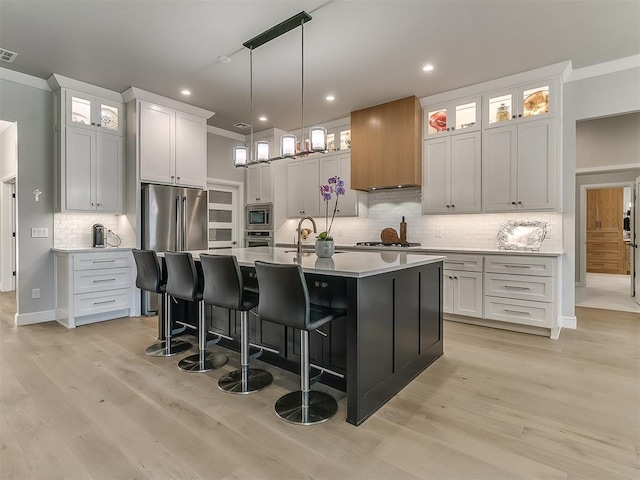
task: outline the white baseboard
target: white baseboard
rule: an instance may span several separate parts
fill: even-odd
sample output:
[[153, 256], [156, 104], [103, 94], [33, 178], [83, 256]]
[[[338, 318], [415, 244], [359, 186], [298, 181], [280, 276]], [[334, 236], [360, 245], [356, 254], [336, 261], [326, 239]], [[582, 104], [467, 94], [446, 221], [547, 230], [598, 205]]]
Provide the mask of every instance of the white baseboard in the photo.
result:
[[577, 318], [574, 316], [560, 316], [558, 318], [560, 328], [574, 329], [578, 328], [577, 327]]
[[17, 326], [21, 326], [39, 323], [42, 323], [55, 320], [55, 310], [50, 310], [48, 311], [43, 311], [25, 314], [15, 314], [15, 323]]

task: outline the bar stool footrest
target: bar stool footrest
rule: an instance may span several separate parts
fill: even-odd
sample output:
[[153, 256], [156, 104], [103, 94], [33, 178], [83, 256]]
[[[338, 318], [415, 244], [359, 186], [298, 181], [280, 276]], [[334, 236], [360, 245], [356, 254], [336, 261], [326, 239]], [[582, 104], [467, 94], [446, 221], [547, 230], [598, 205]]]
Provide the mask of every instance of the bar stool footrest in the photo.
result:
[[248, 368], [246, 374], [246, 378], [243, 382], [243, 370], [236, 370], [229, 373], [220, 378], [218, 384], [219, 388], [227, 393], [238, 394], [248, 394], [260, 391], [269, 386], [273, 380], [271, 373], [261, 369]]
[[221, 353], [215, 353], [211, 352], [204, 355], [204, 361], [201, 360], [201, 354], [199, 353], [181, 359], [178, 364], [178, 368], [184, 372], [195, 373], [201, 373], [216, 369], [226, 364], [228, 360], [227, 356]]
[[287, 394], [279, 398], [275, 405], [275, 411], [278, 416], [289, 423], [300, 425], [310, 425], [326, 421], [336, 414], [338, 407], [336, 400], [331, 395], [311, 389], [308, 393], [308, 407], [303, 407], [303, 398], [304, 392], [300, 391], [295, 391]]
[[171, 340], [170, 347], [171, 348], [167, 349], [167, 341], [161, 341], [147, 347], [145, 351], [146, 355], [150, 356], [161, 357], [167, 357], [176, 355], [184, 352], [189, 350], [194, 346], [190, 343], [185, 341], [177, 340]]

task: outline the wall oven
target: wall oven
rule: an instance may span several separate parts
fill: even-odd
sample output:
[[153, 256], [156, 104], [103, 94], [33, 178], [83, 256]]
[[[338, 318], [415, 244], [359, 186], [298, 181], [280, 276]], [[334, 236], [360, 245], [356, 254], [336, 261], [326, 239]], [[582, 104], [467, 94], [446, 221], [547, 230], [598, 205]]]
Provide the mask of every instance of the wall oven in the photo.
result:
[[264, 204], [253, 204], [245, 206], [245, 220], [246, 230], [251, 231], [269, 231], [273, 229], [272, 220], [272, 203], [266, 203]]
[[273, 236], [271, 231], [247, 231], [245, 237], [245, 247], [259, 247], [266, 246], [270, 247], [273, 246]]

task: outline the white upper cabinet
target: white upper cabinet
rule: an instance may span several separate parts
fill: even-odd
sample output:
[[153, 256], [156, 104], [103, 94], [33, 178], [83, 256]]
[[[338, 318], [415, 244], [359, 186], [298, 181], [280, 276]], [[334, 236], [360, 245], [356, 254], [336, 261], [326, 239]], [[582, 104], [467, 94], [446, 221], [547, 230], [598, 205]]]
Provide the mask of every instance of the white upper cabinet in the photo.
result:
[[309, 216], [316, 217], [320, 216], [320, 197], [319, 188], [320, 184], [319, 163], [318, 158], [306, 158], [299, 160], [290, 160], [287, 166], [287, 184], [288, 204], [287, 211], [288, 217], [292, 217]]
[[557, 102], [556, 97], [556, 80], [547, 80], [509, 89], [500, 90], [483, 96], [483, 128], [501, 127], [511, 123], [534, 120], [555, 115]]
[[110, 133], [119, 135], [123, 135], [123, 104], [78, 92], [71, 90], [66, 90], [66, 103], [65, 108], [67, 125]]
[[141, 101], [139, 118], [140, 124], [140, 175], [141, 181], [146, 182], [204, 188], [206, 181], [206, 119], [148, 102]]
[[[336, 216], [348, 217], [353, 216], [362, 216], [366, 214], [366, 193], [350, 189], [351, 177], [351, 170], [350, 153], [336, 154], [330, 153], [320, 158], [320, 175], [319, 180], [324, 186], [330, 177], [338, 176], [344, 182], [345, 194], [340, 196]], [[336, 197], [333, 197], [329, 204], [332, 205]]]
[[461, 133], [479, 130], [481, 126], [481, 97], [477, 96], [426, 107], [423, 111], [424, 115], [423, 127], [424, 129], [424, 138]]
[[422, 194], [423, 213], [468, 213], [481, 211], [481, 136], [479, 131], [465, 134], [426, 140], [424, 146], [424, 152]]
[[557, 170], [555, 137], [556, 133], [555, 120], [550, 118], [532, 122], [489, 129], [483, 132], [483, 172], [482, 179], [483, 211], [543, 210], [556, 208], [556, 182]]
[[248, 166], [246, 170], [246, 198], [247, 204], [264, 203], [269, 203], [273, 201], [272, 194], [273, 187], [272, 186], [272, 166], [267, 163]]

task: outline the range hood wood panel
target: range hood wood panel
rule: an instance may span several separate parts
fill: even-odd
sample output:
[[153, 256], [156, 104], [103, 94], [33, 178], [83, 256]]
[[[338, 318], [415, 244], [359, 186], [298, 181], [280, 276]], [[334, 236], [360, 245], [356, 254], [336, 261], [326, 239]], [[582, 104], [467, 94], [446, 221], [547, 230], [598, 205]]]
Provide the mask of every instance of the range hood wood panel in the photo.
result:
[[373, 189], [394, 188], [400, 185], [417, 187], [421, 185], [422, 170], [422, 110], [418, 97], [413, 96], [391, 102], [351, 112], [351, 189], [367, 191]]

